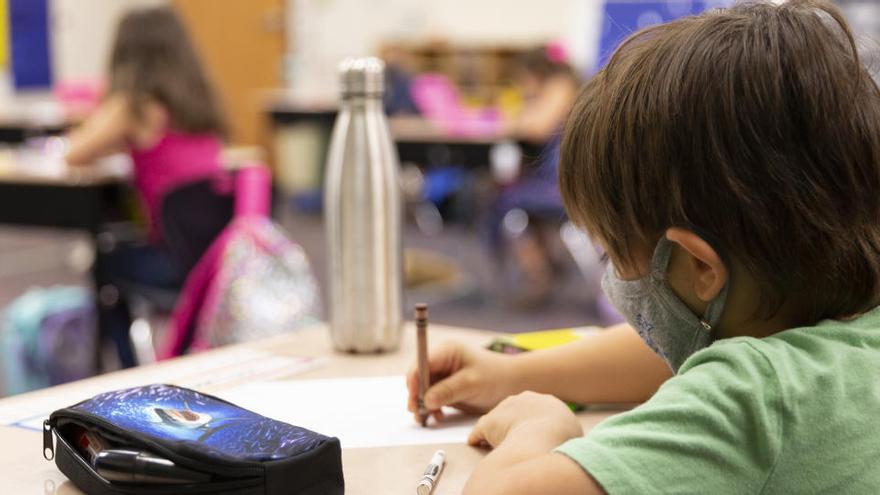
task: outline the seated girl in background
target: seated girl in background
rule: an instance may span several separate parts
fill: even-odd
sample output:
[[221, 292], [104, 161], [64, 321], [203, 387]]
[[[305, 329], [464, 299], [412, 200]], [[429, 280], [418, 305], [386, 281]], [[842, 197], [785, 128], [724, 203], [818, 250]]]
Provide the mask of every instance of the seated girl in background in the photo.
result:
[[505, 124], [507, 128], [506, 134], [510, 134], [537, 145], [544, 145], [557, 139], [561, 128], [577, 95], [580, 80], [574, 68], [568, 63], [565, 48], [556, 42], [534, 48], [526, 52], [518, 59], [515, 77], [525, 103], [518, 116]]
[[[551, 253], [551, 232], [541, 221], [549, 221], [555, 225], [565, 215], [557, 181], [560, 130], [575, 100], [580, 80], [572, 66], [567, 63], [564, 49], [555, 43], [530, 50], [520, 57], [516, 73], [517, 84], [525, 99], [525, 105], [517, 117], [506, 123], [507, 133], [539, 150], [537, 159], [531, 158], [532, 162], [519, 180], [512, 185], [503, 185], [491, 207], [485, 227], [486, 247], [490, 254], [498, 263], [498, 270], [506, 270], [508, 256], [514, 262], [516, 281], [506, 280], [504, 286], [517, 292], [507, 296], [517, 306], [529, 307], [543, 304], [550, 294], [554, 280], [554, 258]], [[504, 218], [514, 210], [527, 215], [530, 221], [530, 229], [508, 245], [503, 232]]]
[[[148, 243], [137, 246], [122, 246], [106, 259], [105, 275], [108, 285], [117, 279], [158, 287], [178, 287], [186, 276], [169, 255], [163, 245], [160, 209], [164, 194], [182, 184], [217, 173], [221, 168], [221, 155], [226, 126], [213, 86], [182, 23], [170, 8], [159, 7], [130, 12], [120, 21], [109, 65], [109, 89], [104, 101], [89, 119], [71, 133], [67, 162], [72, 165], [88, 165], [103, 156], [122, 151], [130, 153], [134, 166], [134, 184], [149, 220]], [[125, 302], [119, 300], [118, 292], [102, 293], [102, 300], [110, 314], [101, 314], [116, 340], [126, 338], [130, 322]]]

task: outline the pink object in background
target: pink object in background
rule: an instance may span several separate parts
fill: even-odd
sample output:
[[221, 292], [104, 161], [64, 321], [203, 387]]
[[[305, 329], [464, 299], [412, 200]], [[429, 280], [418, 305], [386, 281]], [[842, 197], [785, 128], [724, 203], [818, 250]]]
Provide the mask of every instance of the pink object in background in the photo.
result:
[[150, 241], [156, 243], [161, 241], [161, 203], [165, 193], [187, 182], [216, 174], [221, 170], [221, 156], [223, 145], [219, 138], [212, 134], [190, 134], [168, 131], [154, 147], [147, 149], [131, 148], [130, 152], [134, 166], [134, 183], [149, 217], [150, 224], [149, 235]]
[[243, 168], [235, 174], [235, 217], [212, 244], [187, 277], [169, 326], [165, 343], [159, 351], [159, 359], [167, 359], [184, 353], [268, 336], [318, 322], [321, 310], [319, 291], [304, 251], [269, 219], [271, 200], [271, 174], [265, 166], [255, 165]]
[[463, 103], [458, 90], [446, 76], [439, 74], [424, 74], [415, 78], [410, 85], [410, 92], [414, 102], [422, 116], [440, 126], [443, 131], [455, 136], [491, 136], [497, 134], [501, 128], [501, 116], [499, 111], [493, 108], [479, 109], [475, 110], [467, 108]]
[[53, 94], [57, 102], [60, 103], [66, 115], [71, 118], [77, 118], [84, 117], [93, 111], [99, 104], [105, 93], [107, 84], [103, 78], [87, 78], [83, 79], [69, 79], [56, 82], [53, 88]]
[[562, 42], [557, 41], [546, 44], [546, 54], [548, 59], [552, 62], [559, 64], [568, 63], [568, 55], [567, 50]]
[[259, 164], [248, 164], [237, 173], [235, 179], [235, 195], [234, 211], [236, 217], [253, 216], [269, 217], [271, 206], [271, 173], [268, 168]]

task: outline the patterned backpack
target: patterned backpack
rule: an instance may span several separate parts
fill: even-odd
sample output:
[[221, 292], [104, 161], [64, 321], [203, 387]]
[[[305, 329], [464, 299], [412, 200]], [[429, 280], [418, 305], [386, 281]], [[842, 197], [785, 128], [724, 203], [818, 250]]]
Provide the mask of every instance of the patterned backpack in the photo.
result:
[[235, 214], [233, 220], [217, 238], [189, 274], [172, 317], [166, 342], [159, 351], [160, 360], [192, 351], [255, 339], [298, 329], [319, 322], [321, 314], [320, 292], [303, 249], [289, 238], [269, 217], [271, 177], [267, 168], [260, 166], [252, 166], [238, 171], [235, 178]]

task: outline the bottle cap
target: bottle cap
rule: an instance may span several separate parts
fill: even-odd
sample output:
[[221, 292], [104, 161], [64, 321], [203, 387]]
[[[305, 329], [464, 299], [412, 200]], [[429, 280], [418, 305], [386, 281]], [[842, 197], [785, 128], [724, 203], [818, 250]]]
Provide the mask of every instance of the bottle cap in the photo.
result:
[[384, 88], [384, 76], [385, 64], [381, 59], [374, 57], [364, 57], [360, 58], [347, 58], [340, 64], [339, 68], [342, 96], [377, 96], [382, 95]]

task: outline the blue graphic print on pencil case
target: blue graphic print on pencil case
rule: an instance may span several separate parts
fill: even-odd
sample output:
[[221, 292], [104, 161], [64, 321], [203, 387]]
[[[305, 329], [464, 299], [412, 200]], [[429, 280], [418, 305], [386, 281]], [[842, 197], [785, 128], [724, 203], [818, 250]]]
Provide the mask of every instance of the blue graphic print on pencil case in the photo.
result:
[[140, 387], [104, 393], [74, 406], [72, 409], [99, 417], [121, 428], [138, 432], [151, 438], [166, 442], [179, 442], [179, 447], [193, 449], [238, 461], [265, 461], [287, 458], [312, 450], [328, 439], [323, 435], [268, 418], [191, 390], [165, 385], [149, 385]]

